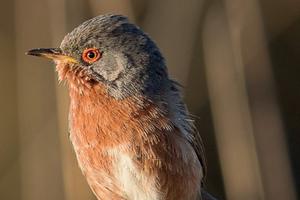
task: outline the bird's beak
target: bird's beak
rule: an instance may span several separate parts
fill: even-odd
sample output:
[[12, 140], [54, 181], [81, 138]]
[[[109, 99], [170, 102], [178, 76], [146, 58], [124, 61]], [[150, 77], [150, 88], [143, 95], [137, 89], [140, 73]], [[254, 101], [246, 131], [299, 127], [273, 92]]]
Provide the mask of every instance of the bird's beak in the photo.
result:
[[43, 57], [51, 59], [55, 61], [60, 61], [72, 63], [78, 63], [76, 59], [70, 56], [66, 55], [63, 54], [61, 49], [59, 48], [40, 48], [36, 49], [32, 49], [25, 53], [28, 55], [36, 56], [41, 57]]

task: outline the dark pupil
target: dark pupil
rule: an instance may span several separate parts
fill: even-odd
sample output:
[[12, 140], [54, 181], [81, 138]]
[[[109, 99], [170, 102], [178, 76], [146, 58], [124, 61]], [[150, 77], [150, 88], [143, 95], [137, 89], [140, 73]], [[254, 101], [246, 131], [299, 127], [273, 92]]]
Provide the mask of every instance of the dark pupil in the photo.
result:
[[87, 57], [91, 59], [95, 58], [95, 53], [91, 51], [87, 53]]

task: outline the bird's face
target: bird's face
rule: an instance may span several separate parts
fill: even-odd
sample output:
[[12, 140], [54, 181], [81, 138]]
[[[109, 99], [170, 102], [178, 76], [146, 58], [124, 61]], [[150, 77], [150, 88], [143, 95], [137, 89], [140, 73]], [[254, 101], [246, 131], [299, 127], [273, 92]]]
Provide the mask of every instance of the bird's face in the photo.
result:
[[[49, 58], [55, 61], [58, 66], [64, 66], [65, 70], [80, 79], [90, 80], [87, 82], [81, 82], [86, 84], [93, 83], [100, 83], [104, 85], [110, 95], [116, 98], [123, 98], [130, 95], [141, 94], [149, 96], [157, 96], [168, 78], [164, 60], [154, 42], [136, 26], [128, 22], [127, 18], [117, 15], [102, 15], [94, 18], [85, 22], [76, 28], [64, 38], [59, 48], [43, 48], [30, 50], [27, 54]], [[60, 78], [69, 81], [65, 73], [62, 73]]]

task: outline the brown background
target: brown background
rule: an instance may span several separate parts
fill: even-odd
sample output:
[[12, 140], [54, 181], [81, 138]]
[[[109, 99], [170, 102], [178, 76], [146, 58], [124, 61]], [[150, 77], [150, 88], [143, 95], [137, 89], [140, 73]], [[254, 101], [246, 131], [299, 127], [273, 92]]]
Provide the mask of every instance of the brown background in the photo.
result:
[[208, 161], [207, 190], [213, 193], [221, 199], [236, 200], [296, 200], [300, 187], [300, 103], [300, 1], [296, 0], [163, 0], [19, 0], [6, 1], [1, 0], [0, 13], [0, 186], [0, 200], [80, 200], [95, 199], [87, 187], [75, 161], [73, 151], [68, 140], [67, 118], [68, 100], [66, 89], [63, 85], [58, 85], [53, 65], [43, 60], [25, 56], [24, 52], [30, 48], [58, 46], [64, 35], [85, 20], [99, 14], [112, 13], [125, 14], [152, 36], [165, 55], [171, 76], [185, 86], [185, 99], [191, 112], [195, 117], [198, 128], [204, 139]]

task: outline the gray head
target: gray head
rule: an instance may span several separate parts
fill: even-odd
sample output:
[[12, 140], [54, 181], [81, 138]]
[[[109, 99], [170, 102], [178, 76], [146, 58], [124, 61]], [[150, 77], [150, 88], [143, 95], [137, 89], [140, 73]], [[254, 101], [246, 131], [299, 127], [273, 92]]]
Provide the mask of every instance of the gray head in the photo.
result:
[[150, 96], [148, 97], [159, 95], [162, 89], [168, 81], [167, 71], [165, 65], [164, 60], [159, 50], [155, 44], [143, 31], [133, 24], [129, 22], [126, 17], [118, 15], [101, 15], [85, 22], [76, 28], [63, 39], [60, 48], [50, 49], [34, 49], [28, 52], [29, 55], [42, 56], [54, 59], [56, 61], [63, 61], [71, 68], [84, 70], [93, 81], [101, 83], [105, 85], [110, 95], [116, 98], [123, 98], [132, 95], [140, 94]]

